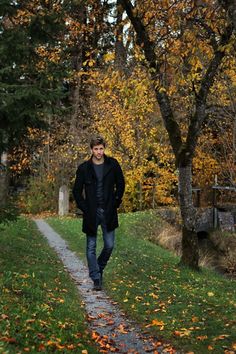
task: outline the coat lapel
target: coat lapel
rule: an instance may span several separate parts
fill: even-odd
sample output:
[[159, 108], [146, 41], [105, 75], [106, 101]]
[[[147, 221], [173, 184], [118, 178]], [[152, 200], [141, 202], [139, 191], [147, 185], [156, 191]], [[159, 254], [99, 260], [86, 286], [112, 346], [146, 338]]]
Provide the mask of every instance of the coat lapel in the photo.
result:
[[93, 166], [92, 159], [91, 157], [88, 161], [88, 176], [90, 176], [95, 179], [96, 179], [96, 177], [95, 172]]
[[103, 176], [105, 177], [111, 169], [112, 167], [112, 165], [110, 160], [105, 154], [104, 159], [104, 171]]

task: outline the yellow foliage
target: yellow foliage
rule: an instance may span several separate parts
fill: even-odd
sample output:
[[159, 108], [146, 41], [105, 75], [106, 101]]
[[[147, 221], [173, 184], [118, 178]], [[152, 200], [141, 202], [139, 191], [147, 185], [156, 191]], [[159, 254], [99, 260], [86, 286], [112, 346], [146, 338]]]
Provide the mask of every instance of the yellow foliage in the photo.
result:
[[126, 77], [119, 71], [110, 70], [106, 73], [94, 76], [94, 80], [97, 86], [97, 98], [93, 105], [96, 131], [103, 135], [108, 143], [108, 153], [117, 158], [121, 164], [125, 173], [126, 185], [126, 191], [123, 204], [125, 210], [135, 210], [155, 206], [158, 204], [173, 204], [175, 200], [170, 194], [176, 183], [176, 176], [173, 172], [174, 170], [172, 151], [162, 142], [167, 140], [164, 129], [161, 122], [160, 115], [155, 104], [155, 100], [149, 80], [143, 68], [137, 67], [130, 77]]

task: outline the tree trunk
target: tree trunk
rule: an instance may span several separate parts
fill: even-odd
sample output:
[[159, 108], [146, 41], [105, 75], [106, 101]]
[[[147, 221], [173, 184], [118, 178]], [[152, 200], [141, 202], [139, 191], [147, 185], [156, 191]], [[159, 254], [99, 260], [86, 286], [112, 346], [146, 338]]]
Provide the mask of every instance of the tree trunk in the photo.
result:
[[115, 47], [115, 67], [120, 70], [125, 71], [125, 70], [127, 63], [127, 53], [124, 45], [123, 38], [123, 29], [124, 25], [122, 24], [123, 14], [124, 11], [122, 6], [120, 0], [117, 0], [116, 9], [117, 7], [116, 24]]
[[196, 211], [193, 205], [192, 190], [192, 166], [191, 162], [186, 166], [179, 166], [179, 202], [182, 219], [182, 251], [181, 264], [190, 266], [195, 269], [199, 269], [198, 263], [199, 255], [199, 251], [197, 234], [195, 230]]
[[8, 182], [7, 163], [7, 154], [3, 152], [0, 158], [0, 198], [0, 209], [5, 207], [7, 202], [8, 192]]

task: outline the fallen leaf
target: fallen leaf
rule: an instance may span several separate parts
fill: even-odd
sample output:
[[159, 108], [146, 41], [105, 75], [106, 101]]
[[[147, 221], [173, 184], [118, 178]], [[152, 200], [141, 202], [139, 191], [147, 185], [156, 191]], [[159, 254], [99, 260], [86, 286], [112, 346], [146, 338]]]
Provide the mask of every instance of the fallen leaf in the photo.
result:
[[127, 332], [129, 331], [125, 330], [125, 326], [121, 324], [117, 327], [117, 328], [120, 333], [125, 333], [123, 334], [129, 333]]
[[38, 350], [39, 352], [47, 350], [46, 349], [44, 345], [44, 344], [41, 343], [38, 348]]
[[198, 322], [199, 320], [199, 318], [195, 316], [193, 316], [191, 320], [193, 321], [191, 322]]
[[174, 331], [174, 335], [177, 336], [182, 337], [186, 336], [190, 336], [191, 332], [192, 331], [185, 329], [183, 329], [179, 331], [178, 330]]
[[11, 344], [16, 344], [17, 342], [18, 341], [14, 338], [10, 337], [1, 337], [0, 340]]
[[28, 319], [24, 322], [28, 323], [32, 323], [35, 322], [35, 319]]
[[219, 336], [214, 338], [213, 341], [220, 340], [222, 340], [230, 336], [226, 334], [221, 334], [223, 335], [219, 335]]
[[209, 292], [206, 294], [210, 297], [214, 296], [214, 293], [213, 292]]
[[210, 351], [214, 350], [214, 347], [210, 345], [208, 345], [208, 350]]
[[209, 337], [206, 335], [201, 335], [203, 336], [198, 336], [197, 339], [201, 341], [206, 339]]
[[8, 319], [9, 317], [9, 316], [5, 314], [1, 314], [1, 318], [4, 319]]
[[71, 350], [75, 349], [75, 345], [73, 344], [70, 344], [66, 345], [66, 348], [70, 350]]
[[155, 319], [153, 319], [151, 324], [144, 326], [147, 328], [154, 326], [156, 326], [160, 327], [160, 330], [163, 330], [164, 328], [164, 323], [163, 321], [159, 321]]

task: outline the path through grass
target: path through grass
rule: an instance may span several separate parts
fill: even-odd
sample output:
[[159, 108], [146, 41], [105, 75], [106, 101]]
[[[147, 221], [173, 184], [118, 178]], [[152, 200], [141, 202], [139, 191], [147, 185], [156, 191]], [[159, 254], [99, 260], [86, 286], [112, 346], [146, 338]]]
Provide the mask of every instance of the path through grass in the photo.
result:
[[[197, 354], [211, 353], [234, 353], [236, 349], [236, 281], [226, 279], [212, 271], [204, 270], [200, 272], [195, 272], [188, 269], [178, 267], [179, 259], [167, 251], [145, 239], [151, 227], [151, 219], [149, 213], [134, 213], [130, 214], [120, 215], [120, 227], [117, 231], [116, 247], [109, 265], [105, 273], [105, 288], [112, 298], [117, 301], [129, 316], [139, 322], [144, 329], [149, 331], [158, 337], [170, 342], [178, 348]], [[85, 236], [81, 231], [81, 219], [64, 219], [50, 218], [49, 222], [69, 243], [71, 249], [75, 251], [85, 260]], [[145, 227], [136, 227], [139, 223], [141, 216]], [[99, 237], [99, 246], [101, 246], [101, 237]]]
[[46, 241], [36, 228], [35, 223], [24, 219], [20, 219], [0, 231], [0, 353], [24, 353], [53, 352], [72, 353], [98, 353], [91, 340], [86, 325], [86, 317], [78, 293], [77, 289], [54, 252], [50, 248]]

